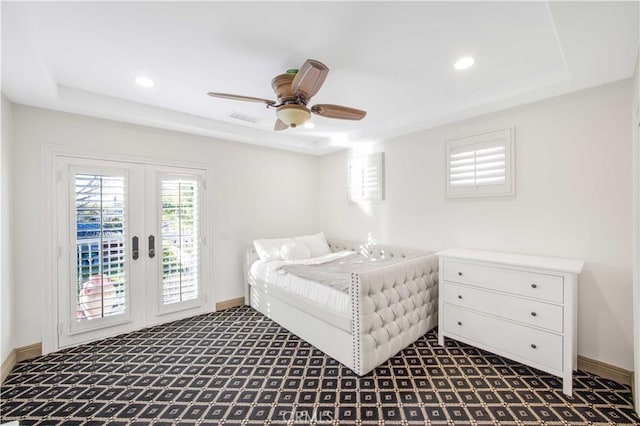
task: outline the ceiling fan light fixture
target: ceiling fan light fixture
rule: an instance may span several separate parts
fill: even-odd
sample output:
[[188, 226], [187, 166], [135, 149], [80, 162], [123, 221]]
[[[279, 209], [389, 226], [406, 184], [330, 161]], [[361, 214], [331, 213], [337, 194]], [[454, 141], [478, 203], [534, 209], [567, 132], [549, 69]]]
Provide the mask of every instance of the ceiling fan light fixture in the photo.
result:
[[290, 127], [294, 128], [303, 124], [311, 118], [311, 114], [309, 110], [303, 106], [294, 104], [280, 106], [276, 113], [277, 118], [279, 119]]

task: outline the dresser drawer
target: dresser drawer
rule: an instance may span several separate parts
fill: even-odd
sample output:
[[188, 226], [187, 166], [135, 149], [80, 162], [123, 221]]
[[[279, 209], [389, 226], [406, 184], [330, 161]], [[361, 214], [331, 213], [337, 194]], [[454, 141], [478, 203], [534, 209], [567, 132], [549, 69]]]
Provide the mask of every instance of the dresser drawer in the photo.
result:
[[447, 281], [478, 286], [485, 288], [557, 303], [563, 303], [563, 276], [558, 276], [534, 273], [510, 269], [444, 259], [442, 279]]
[[443, 327], [446, 334], [468, 339], [471, 343], [484, 346], [488, 350], [506, 356], [515, 356], [558, 371], [562, 371], [563, 337], [557, 335], [470, 311], [448, 305], [444, 305], [441, 315], [443, 315]]
[[505, 318], [557, 332], [563, 332], [563, 307], [539, 301], [517, 297], [502, 293], [489, 292], [476, 288], [446, 282], [442, 282], [440, 295], [444, 303], [480, 311]]

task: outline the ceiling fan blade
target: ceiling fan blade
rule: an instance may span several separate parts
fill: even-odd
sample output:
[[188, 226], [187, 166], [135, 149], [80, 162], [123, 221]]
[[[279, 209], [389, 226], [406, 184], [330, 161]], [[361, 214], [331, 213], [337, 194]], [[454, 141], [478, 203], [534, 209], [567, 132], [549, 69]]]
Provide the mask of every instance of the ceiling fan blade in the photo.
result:
[[274, 126], [274, 130], [279, 131], [287, 129], [289, 127], [286, 123], [279, 119], [277, 119]]
[[316, 104], [310, 108], [311, 112], [324, 117], [330, 118], [350, 120], [361, 120], [366, 116], [367, 112], [362, 110], [357, 109], [339, 105], [327, 104]]
[[275, 101], [262, 98], [253, 97], [238, 95], [223, 93], [211, 92], [206, 93], [210, 96], [220, 98], [235, 100], [252, 102], [265, 103], [268, 105], [273, 105], [277, 103]]
[[329, 72], [329, 68], [319, 61], [311, 59], [307, 59], [297, 73], [291, 84], [291, 90], [294, 94], [302, 97], [307, 100], [314, 96], [319, 90], [323, 84]]

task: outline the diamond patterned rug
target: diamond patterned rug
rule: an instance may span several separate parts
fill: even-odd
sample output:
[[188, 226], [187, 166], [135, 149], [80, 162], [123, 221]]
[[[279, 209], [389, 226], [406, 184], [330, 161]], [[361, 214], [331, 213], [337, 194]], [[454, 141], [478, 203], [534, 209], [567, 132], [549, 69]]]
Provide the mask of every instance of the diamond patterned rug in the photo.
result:
[[574, 398], [561, 394], [561, 379], [449, 339], [445, 348], [437, 345], [437, 334], [432, 331], [365, 377], [360, 377], [259, 313], [247, 306], [183, 320], [100, 341], [19, 363], [3, 384], [1, 391], [1, 421], [20, 420], [20, 424], [73, 425], [77, 424], [96, 425], [282, 424], [445, 425], [490, 424], [495, 425], [520, 424], [640, 424], [633, 411], [630, 387], [582, 372], [574, 374]]

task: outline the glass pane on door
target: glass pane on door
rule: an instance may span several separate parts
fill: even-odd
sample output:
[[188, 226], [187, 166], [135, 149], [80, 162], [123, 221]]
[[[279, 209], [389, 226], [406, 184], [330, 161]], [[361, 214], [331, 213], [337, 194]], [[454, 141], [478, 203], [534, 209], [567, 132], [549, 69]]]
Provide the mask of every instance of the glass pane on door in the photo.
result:
[[76, 321], [80, 323], [107, 317], [120, 315], [126, 313], [126, 297], [127, 287], [125, 269], [125, 178], [121, 176], [111, 176], [95, 174], [75, 174], [75, 278]]
[[162, 217], [161, 228], [162, 254], [162, 304], [167, 305], [197, 299], [199, 295], [199, 181], [195, 179], [175, 178], [161, 178]]

